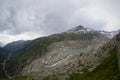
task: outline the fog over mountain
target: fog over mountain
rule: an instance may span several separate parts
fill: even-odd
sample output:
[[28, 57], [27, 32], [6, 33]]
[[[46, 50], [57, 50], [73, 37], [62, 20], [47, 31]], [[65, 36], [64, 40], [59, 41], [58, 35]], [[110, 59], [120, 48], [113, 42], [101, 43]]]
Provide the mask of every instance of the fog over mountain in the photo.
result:
[[24, 40], [33, 39], [39, 37], [50, 35], [50, 34], [62, 32], [74, 27], [78, 25], [82, 25], [86, 27], [98, 30], [112, 31], [120, 29], [120, 22], [119, 24], [120, 18], [120, 4], [119, 6], [120, 1], [118, 0], [89, 0], [91, 1], [85, 0], [0, 0], [0, 42], [5, 44], [9, 42], [23, 39]]

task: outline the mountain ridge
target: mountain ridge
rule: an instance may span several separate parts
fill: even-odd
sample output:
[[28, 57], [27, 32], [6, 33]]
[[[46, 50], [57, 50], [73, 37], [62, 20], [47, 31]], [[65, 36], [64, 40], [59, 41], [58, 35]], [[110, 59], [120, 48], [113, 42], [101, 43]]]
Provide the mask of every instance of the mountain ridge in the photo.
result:
[[96, 31], [100, 32], [100, 33], [105, 35], [109, 37], [110, 38], [112, 38], [120, 32], [120, 30], [114, 31], [105, 31], [99, 30], [95, 30], [88, 28], [83, 27], [85, 26], [80, 25], [76, 27], [68, 30], [64, 32], [69, 32], [67, 33], [73, 32], [77, 33], [78, 32], [84, 32], [84, 33], [88, 32], [92, 32]]

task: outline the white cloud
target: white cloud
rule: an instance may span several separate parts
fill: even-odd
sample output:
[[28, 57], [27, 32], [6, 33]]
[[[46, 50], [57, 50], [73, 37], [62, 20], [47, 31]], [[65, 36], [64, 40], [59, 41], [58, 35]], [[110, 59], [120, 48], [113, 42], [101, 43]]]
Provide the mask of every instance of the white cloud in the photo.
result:
[[120, 22], [119, 24], [120, 18], [120, 13], [119, 9], [120, 9], [119, 3], [120, 1], [118, 0], [89, 0], [91, 1], [85, 0], [0, 0], [0, 31], [1, 35], [7, 36], [7, 38], [1, 37], [0, 43], [1, 42], [9, 42], [14, 40], [23, 39], [31, 39], [35, 37], [43, 36], [55, 33], [64, 31], [70, 28], [74, 27], [78, 25], [83, 25], [83, 26], [95, 29], [111, 31], [120, 29]]
[[[0, 39], [1, 37], [0, 42], [4, 44], [4, 45], [13, 41], [22, 40], [30, 40], [43, 36], [47, 36], [44, 34], [39, 34], [31, 32], [26, 32], [19, 35], [10, 35], [4, 34], [0, 34]], [[31, 38], [31, 36], [32, 36], [32, 37]]]

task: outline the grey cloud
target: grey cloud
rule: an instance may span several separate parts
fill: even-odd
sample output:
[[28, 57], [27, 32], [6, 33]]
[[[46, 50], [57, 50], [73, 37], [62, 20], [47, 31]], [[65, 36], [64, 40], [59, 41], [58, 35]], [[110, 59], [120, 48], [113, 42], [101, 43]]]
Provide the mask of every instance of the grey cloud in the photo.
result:
[[[82, 12], [81, 12], [76, 15], [76, 12], [87, 7], [95, 7], [97, 6], [106, 8], [106, 12], [108, 10], [109, 12], [107, 13], [112, 13], [111, 16], [117, 16], [117, 19], [120, 20], [120, 15], [118, 14], [119, 10], [118, 9], [120, 8], [117, 2], [119, 2], [119, 0], [115, 0], [116, 2], [114, 3], [118, 5], [114, 6], [113, 1], [103, 0], [90, 0], [92, 1], [84, 0], [0, 0], [0, 32], [5, 32], [5, 31], [10, 35], [18, 35], [25, 32], [34, 32], [39, 34], [43, 33], [44, 34], [50, 34], [64, 31], [72, 27], [74, 27], [78, 25], [82, 25], [91, 28], [100, 29], [104, 30], [104, 28], [109, 22], [103, 19], [99, 20], [100, 19], [93, 20], [93, 17], [89, 18], [90, 15], [86, 15]], [[110, 10], [107, 8], [111, 8]], [[120, 25], [119, 23], [118, 25]]]
[[[8, 4], [7, 6], [7, 2], [3, 5], [2, 6], [4, 10], [1, 10], [0, 14], [1, 13], [5, 15], [0, 15], [1, 16], [6, 17], [6, 18], [4, 21], [1, 17], [0, 29], [1, 28], [0, 30], [3, 31], [8, 30], [8, 33], [15, 34], [19, 34], [26, 31], [37, 31], [41, 32], [45, 30], [46, 31], [48, 31], [48, 33], [53, 32], [54, 32], [54, 28], [56, 31], [57, 27], [55, 26], [61, 27], [61, 30], [65, 27], [65, 19], [61, 17], [61, 16], [65, 17], [65, 13], [64, 9], [66, 4], [61, 3], [57, 2], [56, 1], [54, 6], [53, 4], [55, 3], [52, 3], [44, 1], [40, 0], [42, 1], [36, 0], [34, 3], [34, 0], [29, 0], [31, 1], [26, 0], [25, 3], [23, 0], [15, 2], [15, 0], [10, 1], [12, 2], [7, 1], [11, 4], [10, 5]], [[57, 13], [61, 14], [59, 15], [59, 17]], [[11, 5], [14, 4], [16, 5]], [[51, 15], [52, 17], [49, 16]], [[63, 25], [64, 27], [62, 27]], [[4, 1], [3, 2], [4, 4]], [[40, 3], [41, 2], [43, 3]], [[5, 12], [6, 11], [8, 12]], [[62, 14], [64, 15], [61, 15]], [[52, 19], [49, 19], [50, 18]], [[56, 21], [57, 20], [59, 21]], [[59, 32], [59, 29], [58, 30]]]

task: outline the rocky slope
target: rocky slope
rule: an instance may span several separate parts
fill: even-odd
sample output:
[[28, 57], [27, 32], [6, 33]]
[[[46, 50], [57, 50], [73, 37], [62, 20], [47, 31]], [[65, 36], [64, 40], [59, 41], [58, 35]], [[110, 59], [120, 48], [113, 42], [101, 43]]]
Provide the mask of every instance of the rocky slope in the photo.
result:
[[[94, 32], [96, 31], [91, 30], [87, 31], [82, 27], [80, 25], [79, 29], [83, 29], [79, 31], [77, 26], [77, 29], [73, 29], [68, 31], [67, 34], [72, 34], [70, 33], [78, 34], [80, 35], [89, 33], [90, 34], [92, 33], [99, 34], [99, 35], [92, 37], [94, 35], [90, 35], [91, 39], [87, 39], [85, 38], [89, 36], [88, 35], [84, 36], [84, 39], [71, 40], [56, 42], [53, 43], [48, 46], [47, 49], [46, 55], [44, 55], [44, 56], [34, 60], [34, 61], [23, 69], [22, 74], [25, 75], [33, 75], [31, 76], [35, 79], [44, 79], [46, 76], [48, 79], [48, 80], [50, 79], [49, 76], [54, 76], [58, 78], [56, 79], [64, 80], [69, 77], [70, 74], [75, 73], [83, 74], [84, 73], [87, 71], [90, 72], [95, 69], [99, 64], [100, 66], [101, 61], [108, 57], [109, 56], [109, 52], [115, 47], [110, 45], [114, 45], [114, 43], [108, 44], [106, 43], [109, 41], [104, 35]], [[51, 79], [52, 80], [52, 77]]]
[[[110, 40], [110, 38], [104, 34], [101, 34], [101, 32], [89, 29], [82, 26], [78, 26], [78, 27], [72, 29], [60, 34], [56, 34], [46, 37], [39, 38], [32, 41], [27, 44], [25, 44], [23, 48], [19, 48], [21, 49], [15, 51], [15, 53], [21, 53], [17, 55], [12, 55], [6, 63], [6, 66], [7, 74], [12, 77], [17, 76], [21, 76], [22, 79], [29, 80], [35, 79], [36, 80], [97, 80], [118, 80], [120, 79], [119, 77], [117, 57], [118, 49], [117, 49], [119, 44], [115, 42], [119, 42], [119, 41], [118, 37], [114, 37], [114, 38]], [[107, 79], [106, 76], [108, 75], [112, 76], [111, 77]], [[103, 70], [103, 74], [99, 72]], [[106, 66], [112, 66], [107, 68], [106, 67]], [[109, 61], [111, 61], [111, 64], [109, 64]], [[100, 78], [101, 75], [104, 78]], [[111, 74], [108, 73], [110, 70]], [[94, 74], [95, 76], [92, 75]], [[15, 79], [17, 78], [12, 78]]]
[[[26, 75], [29, 74], [33, 73], [33, 75], [35, 74], [34, 78], [43, 78], [50, 75], [57, 74], [55, 75], [63, 74], [65, 75], [60, 77], [60, 78], [64, 79], [68, 76], [68, 72], [70, 75], [70, 73], [78, 71], [81, 71], [80, 73], [83, 73], [83, 71], [80, 70], [82, 70], [86, 67], [91, 67], [92, 65], [92, 68], [97, 67], [95, 66], [99, 64], [99, 60], [96, 60], [99, 58], [94, 57], [97, 52], [97, 51], [108, 39], [105, 35], [101, 34], [98, 32], [93, 30], [89, 30], [83, 27], [79, 26], [75, 28], [63, 33], [54, 35], [47, 37], [49, 39], [44, 39], [46, 40], [51, 40], [49, 44], [47, 44], [46, 49], [43, 56], [38, 58], [33, 61], [27, 66], [23, 68], [22, 74]], [[35, 42], [39, 41], [41, 39], [37, 39], [37, 40], [33, 42]], [[42, 45], [44, 45], [48, 42], [46, 42]], [[37, 74], [41, 74], [42, 75], [37, 75]], [[106, 56], [102, 56], [100, 57], [104, 57]], [[41, 38], [43, 39], [45, 38]], [[33, 44], [35, 43], [31, 43]], [[36, 66], [33, 66], [34, 65]]]

